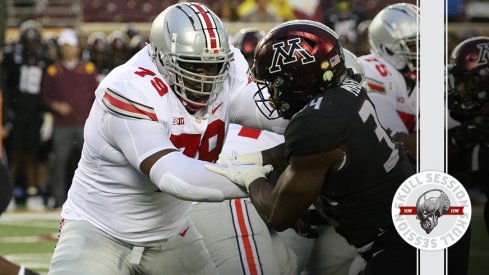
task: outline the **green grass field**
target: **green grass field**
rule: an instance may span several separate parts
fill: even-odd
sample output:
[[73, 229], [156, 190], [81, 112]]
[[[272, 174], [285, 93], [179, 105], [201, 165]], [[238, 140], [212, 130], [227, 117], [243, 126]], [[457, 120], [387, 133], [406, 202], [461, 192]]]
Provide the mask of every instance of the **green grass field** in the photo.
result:
[[49, 268], [49, 264], [56, 242], [60, 217], [59, 212], [48, 212], [38, 213], [17, 212], [13, 213], [4, 213], [0, 218], [0, 255], [4, 256], [11, 261], [25, 266], [46, 275]]
[[[49, 264], [56, 242], [59, 224], [59, 212], [27, 213], [29, 212], [16, 212], [14, 213], [6, 213], [0, 217], [0, 254], [12, 261], [44, 274], [48, 273]], [[482, 208], [478, 207], [474, 207], [472, 217], [472, 233], [471, 248], [469, 268], [469, 275], [480, 275], [489, 274], [489, 239], [482, 216]]]

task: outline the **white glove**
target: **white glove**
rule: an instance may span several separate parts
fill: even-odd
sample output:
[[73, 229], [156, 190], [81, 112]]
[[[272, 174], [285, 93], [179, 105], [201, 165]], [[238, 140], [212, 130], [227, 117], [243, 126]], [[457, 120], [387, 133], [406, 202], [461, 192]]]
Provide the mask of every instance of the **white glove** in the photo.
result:
[[244, 164], [228, 163], [227, 166], [211, 164], [206, 164], [205, 167], [209, 170], [216, 173], [223, 175], [236, 184], [240, 186], [244, 187], [248, 190], [251, 183], [257, 179], [262, 177], [266, 177], [267, 174], [273, 170], [273, 166], [269, 165], [264, 166], [252, 164]]
[[54, 120], [53, 116], [51, 113], [47, 112], [44, 115], [42, 125], [40, 129], [40, 139], [43, 143], [44, 142], [48, 141], [51, 137], [53, 132]]
[[225, 153], [220, 153], [219, 158], [216, 163], [220, 165], [225, 166], [230, 163], [235, 164], [241, 163], [242, 164], [252, 164], [263, 165], [263, 160], [262, 153], [260, 152], [251, 153], [247, 154], [239, 154], [235, 151], [234, 152], [233, 150], [231, 154]]

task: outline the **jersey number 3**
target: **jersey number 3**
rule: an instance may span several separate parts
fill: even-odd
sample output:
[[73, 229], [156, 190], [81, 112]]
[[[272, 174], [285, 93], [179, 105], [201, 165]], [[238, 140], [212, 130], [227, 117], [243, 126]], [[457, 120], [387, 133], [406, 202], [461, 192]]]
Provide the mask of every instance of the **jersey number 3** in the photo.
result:
[[383, 165], [386, 172], [388, 172], [395, 166], [399, 159], [398, 149], [395, 148], [395, 144], [393, 143], [388, 135], [384, 129], [381, 125], [378, 119], [373, 105], [369, 100], [365, 100], [359, 112], [359, 114], [363, 122], [365, 123], [369, 117], [373, 118], [375, 122], [375, 133], [377, 137], [379, 142], [385, 141], [387, 145], [391, 150], [391, 153], [389, 157]]
[[199, 160], [212, 162], [216, 162], [223, 146], [225, 134], [225, 123], [221, 120], [216, 120], [209, 124], [204, 134], [191, 134], [171, 135], [170, 140], [176, 148], [183, 149], [183, 154], [194, 159], [197, 155]]

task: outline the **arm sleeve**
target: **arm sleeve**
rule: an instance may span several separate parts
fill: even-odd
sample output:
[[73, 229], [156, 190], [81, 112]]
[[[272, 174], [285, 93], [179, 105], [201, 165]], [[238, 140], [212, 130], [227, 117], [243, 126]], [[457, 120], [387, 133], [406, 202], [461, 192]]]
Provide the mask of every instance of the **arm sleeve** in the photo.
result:
[[280, 134], [284, 133], [289, 121], [281, 118], [270, 120], [262, 114], [256, 105], [254, 98], [254, 96], [258, 88], [254, 82], [250, 82], [243, 91], [235, 96], [231, 102], [231, 109], [233, 113], [231, 115], [231, 122], [243, 125], [252, 128], [266, 130]]
[[211, 172], [203, 166], [210, 163], [186, 157], [181, 152], [173, 152], [163, 157], [154, 164], [150, 172], [151, 179], [158, 187], [162, 191], [184, 200], [196, 201], [217, 202], [227, 199], [231, 199], [241, 197], [248, 197], [247, 193], [224, 176]]
[[[188, 157], [179, 152], [174, 152], [166, 155], [159, 159], [152, 167], [150, 171], [150, 179], [160, 190], [183, 200], [198, 201], [221, 201], [225, 199], [240, 197], [246, 197], [247, 193], [223, 176], [214, 173], [206, 169], [204, 166], [207, 162], [194, 159]], [[118, 148], [124, 155], [134, 168], [139, 169], [141, 162], [148, 157], [161, 150], [175, 148], [168, 137], [168, 132], [163, 125], [149, 120], [133, 120], [121, 118], [108, 113], [104, 127], [104, 131], [114, 147]]]
[[337, 120], [327, 116], [322, 116], [307, 114], [302, 114], [293, 118], [285, 134], [286, 156], [288, 159], [291, 155], [298, 156], [303, 156], [332, 150], [341, 145], [345, 131], [344, 131], [342, 126]]

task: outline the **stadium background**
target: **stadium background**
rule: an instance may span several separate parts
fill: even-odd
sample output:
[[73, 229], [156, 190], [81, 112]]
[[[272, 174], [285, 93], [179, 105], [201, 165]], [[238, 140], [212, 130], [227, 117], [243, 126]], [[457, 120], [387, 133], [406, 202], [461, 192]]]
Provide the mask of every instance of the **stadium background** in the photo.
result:
[[[77, 29], [82, 45], [86, 45], [87, 38], [94, 32], [102, 32], [108, 35], [115, 31], [125, 31], [130, 27], [146, 37], [149, 33], [151, 22], [163, 9], [176, 1], [162, 0], [148, 0], [144, 1], [128, 0], [4, 0], [0, 2], [0, 40], [1, 46], [15, 42], [19, 36], [19, 25], [27, 19], [36, 19], [43, 27], [43, 38], [48, 39], [56, 36], [64, 27]], [[46, 273], [55, 243], [59, 219], [59, 212], [55, 211], [32, 212], [23, 208], [5, 213], [0, 220], [0, 255], [4, 255], [11, 261], [22, 264], [42, 273]], [[269, 5], [285, 20], [294, 18], [309, 19], [323, 22], [333, 27], [338, 18], [346, 20], [350, 15], [356, 23], [352, 30], [361, 39], [361, 22], [371, 19], [380, 10], [387, 5], [399, 1], [385, 0], [270, 0]], [[459, 42], [474, 35], [489, 35], [489, 1], [449, 0], [446, 7], [448, 12], [447, 37], [449, 39], [447, 53]], [[469, 275], [487, 274], [489, 267], [489, 240], [482, 216], [482, 201], [475, 200], [472, 224], [472, 245], [470, 257]], [[231, 6], [238, 15], [247, 12], [254, 4], [255, 0], [201, 0], [219, 14], [222, 6]], [[245, 27], [255, 27], [265, 31], [273, 27], [276, 23], [255, 22], [251, 23], [240, 22], [238, 16], [224, 22], [231, 34]], [[359, 55], [364, 54], [357, 44], [358, 49], [355, 53]], [[412, 0], [407, 0], [403, 2], [416, 3]], [[445, 8], [440, 3], [440, 9]]]

